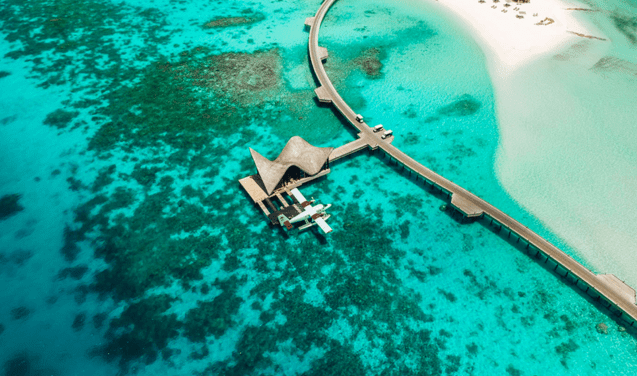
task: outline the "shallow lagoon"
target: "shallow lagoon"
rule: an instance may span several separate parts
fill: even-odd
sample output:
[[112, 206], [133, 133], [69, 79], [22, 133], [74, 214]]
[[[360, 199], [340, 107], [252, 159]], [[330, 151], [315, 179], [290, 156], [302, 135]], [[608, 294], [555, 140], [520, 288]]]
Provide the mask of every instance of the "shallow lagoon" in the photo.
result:
[[505, 80], [496, 83], [498, 115], [500, 122], [501, 147], [497, 153], [496, 164], [497, 176], [512, 197], [545, 223], [548, 228], [571, 245], [593, 270], [599, 273], [613, 273], [631, 286], [637, 286], [634, 234], [637, 230], [634, 207], [637, 203], [634, 193], [637, 188], [635, 121], [637, 114], [634, 104], [637, 100], [637, 23], [635, 16], [637, 5], [634, 1], [585, 1], [582, 7], [593, 10], [579, 13], [593, 35], [603, 36], [604, 40], [590, 40], [583, 38], [522, 67]]
[[[15, 42], [2, 44], [15, 60], [2, 60], [3, 83], [15, 88], [2, 93], [2, 170], [0, 195], [19, 193], [23, 209], [0, 221], [4, 310], [0, 311], [2, 359], [6, 374], [102, 374], [125, 373], [167, 374], [435, 374], [632, 374], [635, 366], [635, 337], [619, 332], [617, 324], [555, 276], [479, 224], [463, 225], [438, 208], [443, 202], [398, 173], [377, 156], [365, 153], [334, 165], [329, 177], [301, 189], [305, 195], [333, 205], [331, 224], [335, 230], [328, 239], [310, 231], [292, 237], [269, 226], [235, 181], [254, 171], [247, 145], [273, 159], [289, 137], [298, 133], [316, 146], [338, 146], [354, 138], [329, 108], [315, 106], [302, 20], [316, 11], [317, 4], [289, 2], [211, 4], [155, 2], [150, 12], [134, 1], [121, 5], [85, 1], [74, 16], [83, 21], [58, 25], [46, 12], [17, 4], [2, 14], [3, 27]], [[363, 4], [342, 1], [328, 14], [320, 39], [330, 52], [328, 72], [345, 98], [369, 118], [395, 129], [398, 145], [435, 170], [501, 206], [545, 235], [545, 231], [506, 196], [495, 180], [492, 166], [497, 137], [492, 92], [479, 49], [429, 9], [377, 1]], [[43, 37], [26, 38], [25, 30], [53, 23], [50, 37], [65, 40], [64, 48], [47, 46]], [[47, 116], [60, 108], [73, 114], [73, 119], [46, 125]], [[604, 321], [610, 334], [599, 334], [594, 326]], [[68, 12], [59, 3], [53, 9], [61, 19]], [[396, 24], [391, 37], [377, 31]], [[228, 26], [221, 28], [203, 28], [209, 22]], [[88, 14], [100, 9], [99, 20]], [[90, 47], [104, 56], [90, 55]]]

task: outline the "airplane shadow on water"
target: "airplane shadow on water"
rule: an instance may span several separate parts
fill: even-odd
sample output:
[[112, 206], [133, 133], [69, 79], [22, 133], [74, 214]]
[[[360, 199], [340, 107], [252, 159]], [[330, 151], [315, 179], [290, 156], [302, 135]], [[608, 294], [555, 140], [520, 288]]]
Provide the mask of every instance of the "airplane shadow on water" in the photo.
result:
[[291, 231], [286, 230], [282, 226], [276, 225], [269, 223], [268, 226], [270, 230], [278, 232], [280, 236], [286, 240], [291, 239], [292, 237], [301, 235], [305, 233], [311, 233], [316, 239], [320, 245], [325, 245], [330, 244], [326, 236], [322, 234], [316, 226], [310, 227], [304, 230], [300, 230], [296, 229]]
[[320, 245], [327, 245], [328, 243], [327, 237], [320, 232], [316, 226], [312, 226], [312, 227], [308, 229], [315, 237], [318, 241]]

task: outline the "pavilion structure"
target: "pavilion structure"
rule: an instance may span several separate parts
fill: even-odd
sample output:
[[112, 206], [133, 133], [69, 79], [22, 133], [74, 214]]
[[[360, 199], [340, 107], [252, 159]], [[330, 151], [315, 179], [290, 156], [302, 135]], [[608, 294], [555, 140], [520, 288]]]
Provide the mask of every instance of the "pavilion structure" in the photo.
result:
[[329, 158], [335, 148], [329, 147], [317, 147], [313, 146], [299, 136], [294, 136], [287, 143], [277, 158], [273, 161], [268, 159], [252, 148], [249, 149], [258, 173], [238, 180], [252, 200], [256, 203], [270, 220], [272, 224], [278, 224], [278, 216], [282, 214], [291, 218], [303, 211], [303, 207], [289, 191], [300, 186], [305, 183], [321, 177], [330, 172], [329, 163]]

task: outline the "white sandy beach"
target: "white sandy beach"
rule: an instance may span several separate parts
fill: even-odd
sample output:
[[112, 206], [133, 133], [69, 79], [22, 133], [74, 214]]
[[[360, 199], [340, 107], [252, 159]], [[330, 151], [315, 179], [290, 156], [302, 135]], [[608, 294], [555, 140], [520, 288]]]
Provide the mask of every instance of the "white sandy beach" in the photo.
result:
[[[585, 25], [575, 17], [575, 12], [565, 9], [583, 7], [576, 3], [557, 0], [536, 0], [526, 4], [518, 4], [510, 0], [503, 0], [496, 3], [491, 0], [481, 3], [477, 0], [437, 0], [437, 3], [459, 17], [485, 51], [492, 74], [500, 75], [509, 73], [521, 65], [544, 54], [550, 53], [582, 38], [571, 32], [580, 33], [586, 35], [594, 35], [597, 30], [590, 30], [590, 25]], [[544, 21], [544, 25], [535, 25]]]
[[[622, 8], [623, 4], [613, 3], [603, 12], [586, 12], [566, 9], [591, 7], [570, 1], [554, 0], [531, 0], [531, 4], [504, 6], [506, 1], [480, 3], [476, 0], [438, 0], [438, 4], [462, 23], [484, 51], [493, 83], [500, 134], [500, 143], [496, 158], [496, 173], [505, 190], [522, 206], [568, 243], [599, 273], [613, 273], [633, 287], [637, 287], [637, 195], [637, 133], [635, 129], [637, 94], [637, 57], [624, 35], [616, 30], [609, 16], [611, 11]], [[548, 16], [555, 23], [545, 26], [534, 25]], [[516, 18], [516, 6], [526, 13], [522, 19]], [[601, 2], [595, 6], [604, 7], [606, 3]]]

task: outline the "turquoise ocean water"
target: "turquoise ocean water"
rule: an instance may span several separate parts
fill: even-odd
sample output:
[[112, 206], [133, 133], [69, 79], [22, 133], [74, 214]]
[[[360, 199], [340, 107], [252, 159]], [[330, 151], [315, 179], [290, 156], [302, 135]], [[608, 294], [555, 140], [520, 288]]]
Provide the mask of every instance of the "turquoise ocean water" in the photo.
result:
[[[481, 224], [462, 224], [438, 208], [444, 202], [397, 172], [376, 154], [365, 153], [335, 164], [327, 177], [300, 189], [307, 196], [333, 205], [330, 236], [311, 231], [293, 235], [268, 226], [260, 210], [252, 205], [236, 180], [254, 172], [248, 145], [273, 160], [290, 136], [299, 135], [317, 146], [339, 146], [354, 139], [352, 132], [329, 108], [315, 105], [303, 20], [317, 11], [318, 2], [55, 1], [29, 2], [1, 0], [2, 33], [0, 71], [0, 205], [0, 366], [4, 375], [267, 375], [465, 374], [482, 375], [631, 375], [637, 370], [637, 341], [602, 309]], [[566, 246], [508, 198], [494, 176], [493, 161], [498, 139], [492, 92], [482, 53], [471, 39], [429, 5], [416, 1], [341, 1], [327, 14], [320, 41], [331, 53], [325, 68], [346, 101], [372, 124], [381, 123], [396, 133], [395, 144], [429, 167], [493, 203], [560, 246]], [[608, 327], [606, 335], [595, 328], [602, 322]]]

